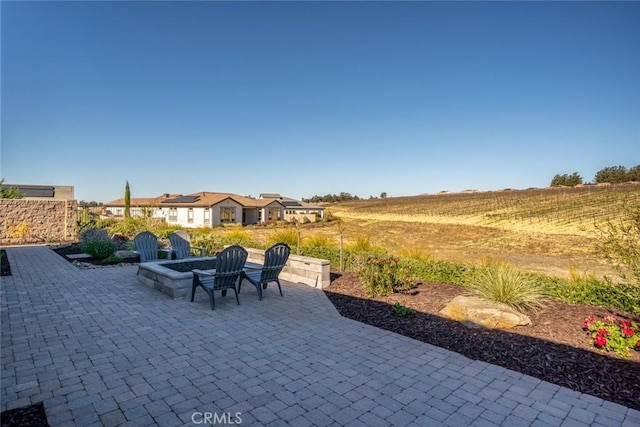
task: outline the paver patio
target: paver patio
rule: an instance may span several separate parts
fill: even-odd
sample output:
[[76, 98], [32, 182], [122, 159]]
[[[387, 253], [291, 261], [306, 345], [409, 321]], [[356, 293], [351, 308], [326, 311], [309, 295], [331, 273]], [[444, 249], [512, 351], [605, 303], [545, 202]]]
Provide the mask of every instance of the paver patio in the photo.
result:
[[456, 426], [580, 426], [640, 426], [640, 412], [626, 407], [463, 356], [456, 353], [341, 317], [321, 290], [298, 284], [283, 283], [284, 298], [272, 286], [260, 302], [252, 285], [244, 287], [237, 306], [233, 295], [216, 299], [216, 311], [211, 310], [205, 292], [197, 292], [196, 302], [173, 300], [136, 282], [136, 266], [79, 270], [44, 246], [7, 248], [13, 276], [1, 278], [2, 339], [1, 408], [5, 410], [43, 401], [51, 426], [130, 425], [191, 426], [224, 421], [243, 425]]

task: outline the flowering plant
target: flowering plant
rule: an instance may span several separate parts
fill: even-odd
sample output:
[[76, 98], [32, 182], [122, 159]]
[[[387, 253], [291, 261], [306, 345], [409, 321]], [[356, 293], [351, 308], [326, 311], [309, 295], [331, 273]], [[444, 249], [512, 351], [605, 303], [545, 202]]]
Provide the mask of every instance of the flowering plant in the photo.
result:
[[592, 344], [603, 351], [613, 351], [621, 357], [629, 357], [631, 348], [640, 352], [640, 329], [637, 323], [627, 320], [619, 320], [615, 316], [611, 315], [604, 316], [602, 320], [596, 320], [595, 315], [590, 315], [583, 321], [583, 329], [590, 334]]

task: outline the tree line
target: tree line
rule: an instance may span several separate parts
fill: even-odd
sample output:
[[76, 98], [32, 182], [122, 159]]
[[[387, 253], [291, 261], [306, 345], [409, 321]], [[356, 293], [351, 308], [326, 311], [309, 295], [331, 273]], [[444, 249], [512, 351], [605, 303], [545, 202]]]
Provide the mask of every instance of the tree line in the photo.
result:
[[303, 198], [302, 201], [307, 203], [328, 202], [336, 202], [356, 200], [361, 200], [357, 195], [351, 195], [350, 193], [342, 192], [338, 195], [334, 194], [327, 194], [323, 196], [315, 195], [313, 197], [306, 199]]
[[[614, 184], [619, 183], [632, 182], [630, 181], [640, 182], [640, 165], [637, 165], [628, 169], [623, 166], [615, 166], [605, 167], [596, 173], [592, 182], [596, 184], [603, 183], [609, 183]], [[585, 183], [582, 176], [577, 172], [574, 172], [571, 174], [556, 174], [551, 181], [551, 186], [556, 186], [560, 185], [565, 186], [575, 186]]]

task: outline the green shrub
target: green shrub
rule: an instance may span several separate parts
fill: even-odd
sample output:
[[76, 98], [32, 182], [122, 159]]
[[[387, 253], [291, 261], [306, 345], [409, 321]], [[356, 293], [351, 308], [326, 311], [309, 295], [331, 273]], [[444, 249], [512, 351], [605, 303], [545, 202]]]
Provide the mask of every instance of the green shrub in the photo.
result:
[[372, 297], [389, 295], [393, 292], [396, 284], [396, 276], [398, 265], [398, 258], [387, 254], [361, 252], [355, 255], [353, 261], [353, 268], [359, 276], [365, 290], [368, 296]]
[[85, 242], [81, 245], [81, 249], [84, 253], [88, 253], [95, 258], [102, 259], [107, 258], [113, 254], [117, 249], [117, 247], [115, 243], [108, 239], [95, 238]]
[[221, 251], [224, 247], [226, 243], [222, 237], [213, 233], [209, 232], [195, 235], [191, 241], [191, 246], [200, 246], [205, 248], [205, 252], [209, 255], [215, 254]]
[[[337, 268], [339, 267], [340, 257], [340, 252], [338, 248], [334, 248], [323, 246], [310, 246], [306, 245], [301, 248], [301, 255], [310, 257], [329, 260], [332, 267]], [[348, 253], [345, 250], [345, 259]]]
[[543, 285], [536, 281], [531, 276], [521, 272], [514, 267], [507, 264], [499, 263], [478, 269], [472, 279], [467, 283], [471, 294], [489, 300], [505, 304], [510, 306], [519, 311], [536, 310], [544, 307], [548, 299]]
[[109, 240], [109, 234], [105, 229], [93, 227], [91, 227], [84, 230], [80, 233], [80, 244], [81, 246], [92, 240]]
[[133, 239], [137, 234], [143, 231], [147, 231], [149, 228], [146, 219], [142, 218], [130, 218], [132, 217], [119, 221], [108, 228], [111, 234], [121, 234], [129, 238], [129, 239]]
[[443, 261], [433, 260], [400, 259], [400, 266], [407, 267], [411, 278], [427, 282], [463, 285], [469, 281], [473, 274], [474, 268], [462, 264]]
[[581, 280], [569, 280], [558, 278], [537, 276], [540, 281], [544, 284], [548, 294], [553, 297], [565, 302], [570, 303], [600, 306], [613, 308], [625, 311], [636, 315], [640, 315], [640, 295], [636, 286], [632, 284], [622, 283], [614, 283], [609, 280], [599, 280], [593, 277], [588, 277]]
[[394, 313], [397, 317], [407, 317], [407, 316], [415, 314], [415, 310], [409, 307], [407, 307], [403, 305], [398, 302], [396, 302], [393, 307]]

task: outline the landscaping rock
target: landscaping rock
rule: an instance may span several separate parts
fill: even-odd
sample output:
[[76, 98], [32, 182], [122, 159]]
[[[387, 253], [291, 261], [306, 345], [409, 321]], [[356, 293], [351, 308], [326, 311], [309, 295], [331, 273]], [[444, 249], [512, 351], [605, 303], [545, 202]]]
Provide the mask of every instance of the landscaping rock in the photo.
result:
[[476, 297], [462, 296], [457, 296], [439, 312], [449, 318], [463, 323], [465, 326], [475, 328], [480, 327], [484, 327], [492, 329], [507, 329], [516, 326], [528, 325], [532, 322], [529, 317], [504, 304], [485, 300]]
[[115, 257], [116, 256], [123, 259], [136, 257], [137, 255], [138, 254], [134, 251], [130, 250], [119, 250], [114, 253]]

